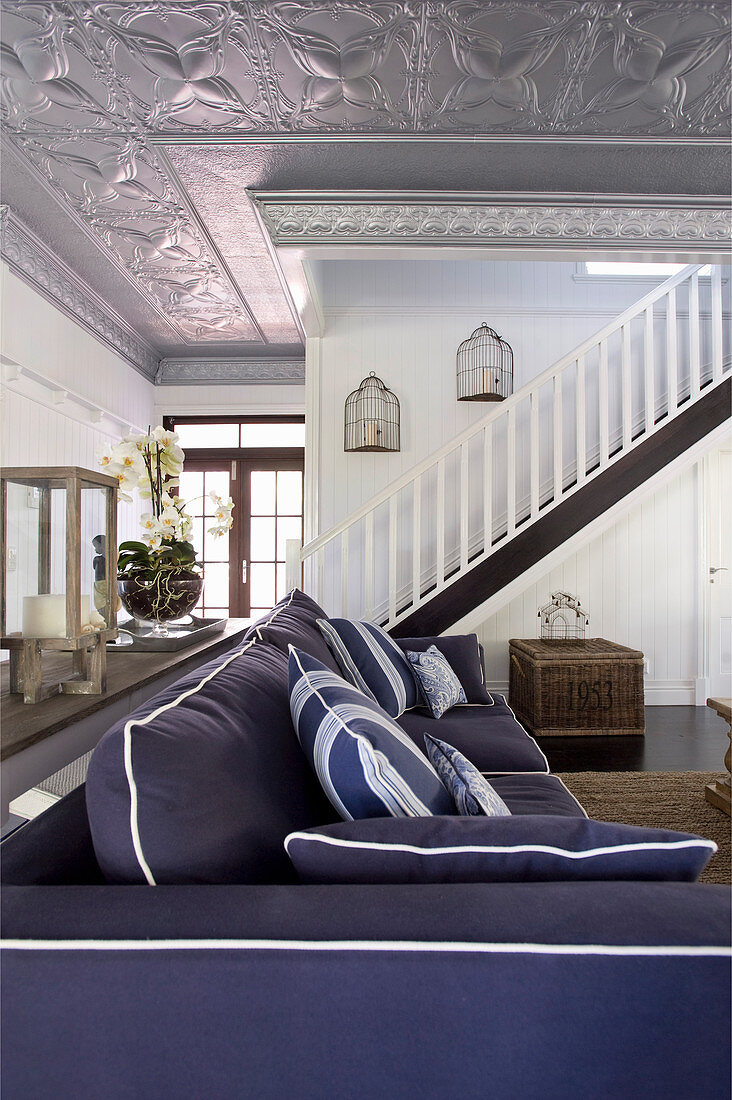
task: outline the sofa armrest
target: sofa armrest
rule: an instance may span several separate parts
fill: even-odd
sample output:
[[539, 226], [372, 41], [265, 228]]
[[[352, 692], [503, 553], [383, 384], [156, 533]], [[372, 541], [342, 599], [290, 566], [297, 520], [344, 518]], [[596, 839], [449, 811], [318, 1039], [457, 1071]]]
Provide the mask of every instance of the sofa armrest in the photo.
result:
[[593, 1096], [724, 1096], [729, 1042], [729, 959], [719, 953], [730, 927], [727, 890], [688, 884], [558, 883], [497, 885], [373, 887], [9, 887], [4, 891], [6, 948], [4, 962], [4, 1083], [8, 1095], [52, 1096], [60, 1079], [70, 1095], [242, 1096], [312, 1100], [326, 1096], [466, 1096], [567, 1098]]

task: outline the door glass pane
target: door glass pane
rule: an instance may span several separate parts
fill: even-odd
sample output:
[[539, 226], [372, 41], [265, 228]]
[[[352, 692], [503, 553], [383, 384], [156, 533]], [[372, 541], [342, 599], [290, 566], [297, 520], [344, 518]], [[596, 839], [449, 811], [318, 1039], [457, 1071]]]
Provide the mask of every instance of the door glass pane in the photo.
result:
[[186, 512], [192, 516], [198, 516], [203, 514], [203, 472], [184, 472], [180, 475], [180, 485], [178, 491], [179, 496], [186, 504]]
[[276, 511], [276, 473], [272, 471], [253, 471], [251, 475], [251, 515], [264, 515], [273, 516]]
[[275, 565], [267, 563], [255, 563], [250, 566], [250, 603], [270, 609], [276, 602], [275, 585]]
[[230, 481], [229, 471], [207, 471], [205, 475], [205, 489], [206, 495], [205, 510], [205, 514], [209, 515], [213, 515], [215, 506], [208, 496], [212, 490], [225, 499], [229, 497], [230, 491], [229, 485]]
[[305, 442], [305, 423], [273, 423], [242, 423], [241, 428], [241, 445], [244, 448], [254, 447], [272, 448], [303, 447]]
[[277, 471], [277, 510], [280, 515], [300, 515], [302, 511], [302, 473], [298, 471]]
[[276, 599], [279, 600], [287, 593], [286, 582], [286, 565], [283, 563], [278, 563], [276, 567]]
[[206, 424], [176, 424], [176, 431], [179, 437], [179, 444], [184, 451], [190, 448], [239, 448], [239, 425], [235, 423], [208, 423]]
[[[204, 537], [204, 557], [205, 561], [218, 562], [229, 562], [229, 533], [227, 532], [221, 536], [214, 536], [206, 529]], [[207, 529], [211, 522], [210, 520], [206, 520]]]
[[252, 561], [273, 561], [275, 557], [275, 518], [256, 517], [251, 519], [251, 545], [250, 552]]
[[286, 561], [286, 541], [289, 539], [296, 539], [300, 541], [302, 537], [302, 522], [300, 517], [296, 516], [294, 517], [278, 517], [277, 524], [277, 561], [282, 562]]
[[220, 563], [207, 563], [204, 567], [204, 604], [206, 608], [215, 606], [219, 607], [228, 604], [229, 590], [229, 565]]
[[189, 540], [194, 547], [196, 554], [198, 560], [204, 560], [204, 539], [203, 535], [204, 527], [204, 521], [200, 518], [195, 518], [189, 536]]

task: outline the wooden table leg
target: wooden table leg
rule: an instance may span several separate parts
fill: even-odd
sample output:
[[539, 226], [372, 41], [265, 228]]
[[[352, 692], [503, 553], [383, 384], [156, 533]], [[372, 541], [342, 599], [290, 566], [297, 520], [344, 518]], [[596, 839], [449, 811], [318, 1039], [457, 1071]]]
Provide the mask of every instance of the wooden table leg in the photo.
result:
[[705, 797], [708, 802], [724, 812], [729, 816], [732, 816], [732, 783], [730, 775], [732, 760], [732, 708], [731, 701], [727, 699], [715, 699], [709, 698], [706, 704], [728, 723], [728, 736], [731, 740], [724, 757], [724, 762], [727, 774], [722, 780], [718, 780], [706, 785], [705, 792]]

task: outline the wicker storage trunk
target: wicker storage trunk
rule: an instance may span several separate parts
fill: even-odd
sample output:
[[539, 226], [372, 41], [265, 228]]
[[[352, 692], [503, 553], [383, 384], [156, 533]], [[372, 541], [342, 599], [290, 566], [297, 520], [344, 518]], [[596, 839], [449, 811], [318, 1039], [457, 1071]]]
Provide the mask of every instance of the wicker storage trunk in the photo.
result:
[[531, 639], [510, 639], [510, 704], [519, 720], [535, 734], [559, 736], [597, 734], [615, 735], [644, 733], [643, 653], [600, 638], [574, 642]]

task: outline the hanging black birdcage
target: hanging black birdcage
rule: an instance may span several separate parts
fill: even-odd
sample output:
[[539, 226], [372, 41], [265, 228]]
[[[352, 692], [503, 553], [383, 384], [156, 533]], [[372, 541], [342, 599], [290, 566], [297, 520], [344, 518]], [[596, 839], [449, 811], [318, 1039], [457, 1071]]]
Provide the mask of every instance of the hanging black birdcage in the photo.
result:
[[484, 322], [479, 328], [475, 329], [469, 338], [461, 343], [457, 352], [457, 396], [460, 401], [501, 401], [513, 392], [513, 353], [509, 344]]
[[361, 383], [357, 389], [348, 395], [345, 404], [345, 420], [344, 451], [400, 451], [400, 407], [398, 399], [372, 371]]

